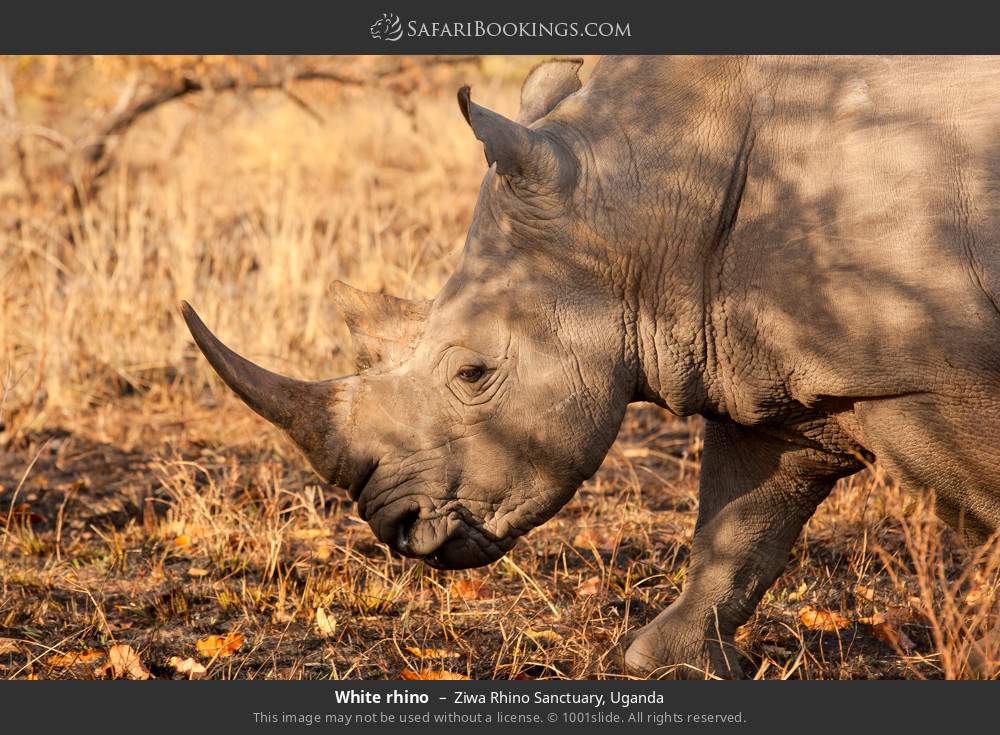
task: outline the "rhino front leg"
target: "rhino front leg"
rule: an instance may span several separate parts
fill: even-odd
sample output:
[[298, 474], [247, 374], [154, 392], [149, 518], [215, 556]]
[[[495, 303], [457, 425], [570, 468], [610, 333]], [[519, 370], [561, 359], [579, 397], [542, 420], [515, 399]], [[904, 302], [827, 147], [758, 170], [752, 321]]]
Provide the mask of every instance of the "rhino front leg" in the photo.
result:
[[685, 588], [677, 600], [636, 634], [626, 652], [625, 663], [631, 673], [647, 676], [703, 677], [706, 672], [729, 679], [743, 676], [733, 638], [737, 628], [749, 619], [764, 594], [786, 566], [791, 548], [805, 523], [828, 494], [837, 478], [855, 471], [856, 467], [844, 457], [817, 448], [815, 442], [794, 442], [732, 423], [707, 421], [702, 462], [699, 511]]

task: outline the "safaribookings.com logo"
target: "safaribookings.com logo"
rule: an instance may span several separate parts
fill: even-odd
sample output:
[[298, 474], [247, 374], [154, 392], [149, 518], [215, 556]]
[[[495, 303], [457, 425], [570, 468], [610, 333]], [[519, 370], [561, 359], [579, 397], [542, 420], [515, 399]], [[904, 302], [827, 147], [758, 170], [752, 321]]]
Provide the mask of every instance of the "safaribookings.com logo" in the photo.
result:
[[403, 34], [403, 28], [399, 16], [392, 13], [383, 13], [381, 18], [371, 25], [370, 29], [371, 37], [376, 40], [393, 41], [399, 40]]
[[409, 20], [404, 24], [398, 15], [384, 12], [381, 17], [369, 27], [372, 39], [394, 42], [404, 37], [411, 38], [569, 38], [583, 37], [594, 38], [631, 37], [630, 23], [620, 21], [539, 21], [517, 22], [453, 21], [445, 22]]

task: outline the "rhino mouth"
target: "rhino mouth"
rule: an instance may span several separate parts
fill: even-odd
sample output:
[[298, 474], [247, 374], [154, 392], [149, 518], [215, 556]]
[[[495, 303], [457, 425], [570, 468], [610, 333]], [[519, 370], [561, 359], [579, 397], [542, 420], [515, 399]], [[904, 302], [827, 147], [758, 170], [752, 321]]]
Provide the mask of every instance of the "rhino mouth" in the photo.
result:
[[502, 558], [516, 543], [516, 538], [496, 538], [477, 525], [464, 524], [431, 553], [420, 558], [431, 567], [443, 570], [458, 570], [486, 566]]
[[488, 530], [483, 521], [477, 518], [460, 501], [453, 499], [443, 504], [426, 494], [413, 492], [379, 503], [377, 498], [394, 492], [378, 488], [371, 480], [372, 471], [364, 484], [359, 483], [358, 496], [358, 512], [368, 523], [377, 538], [399, 555], [420, 560], [437, 569], [452, 570], [485, 566], [499, 559], [513, 547], [517, 540], [516, 536], [499, 537]]
[[478, 543], [472, 540], [474, 536], [467, 537], [463, 536], [449, 540], [431, 555], [423, 558], [424, 562], [434, 568], [442, 570], [459, 570], [486, 566], [502, 558], [516, 542], [512, 540], [504, 544], [491, 543], [489, 549], [485, 549]]

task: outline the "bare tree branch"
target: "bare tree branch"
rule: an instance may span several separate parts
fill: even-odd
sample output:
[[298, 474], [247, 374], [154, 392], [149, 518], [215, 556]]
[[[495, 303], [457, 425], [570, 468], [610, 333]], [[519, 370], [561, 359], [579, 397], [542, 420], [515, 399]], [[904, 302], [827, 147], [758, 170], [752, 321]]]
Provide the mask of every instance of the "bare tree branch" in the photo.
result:
[[227, 92], [245, 90], [280, 90], [309, 115], [321, 122], [323, 117], [290, 89], [289, 85], [294, 82], [329, 82], [352, 86], [366, 86], [420, 68], [478, 62], [479, 56], [429, 56], [413, 61], [401, 61], [391, 66], [366, 75], [356, 75], [333, 69], [306, 69], [258, 75], [254, 80], [231, 76], [206, 82], [187, 76], [182, 78], [174, 85], [161, 88], [115, 114], [104, 124], [92, 143], [83, 147], [82, 158], [90, 168], [82, 192], [77, 190], [73, 199], [76, 206], [81, 205], [81, 194], [90, 199], [97, 193], [101, 180], [112, 168], [114, 161], [111, 143], [115, 138], [124, 135], [138, 120], [166, 104], [200, 92]]
[[325, 118], [287, 85], [281, 88], [287, 98], [317, 122], [321, 124], [325, 124]]

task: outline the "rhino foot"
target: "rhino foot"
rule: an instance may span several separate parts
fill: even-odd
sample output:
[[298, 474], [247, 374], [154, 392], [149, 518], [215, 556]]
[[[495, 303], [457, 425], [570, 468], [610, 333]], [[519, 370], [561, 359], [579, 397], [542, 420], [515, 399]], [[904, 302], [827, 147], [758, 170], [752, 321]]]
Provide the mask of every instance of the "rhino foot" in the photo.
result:
[[646, 678], [704, 679], [708, 678], [741, 679], [745, 676], [739, 661], [742, 655], [730, 636], [712, 638], [689, 626], [672, 625], [661, 617], [636, 631], [626, 649], [624, 659], [626, 671], [631, 675]]

